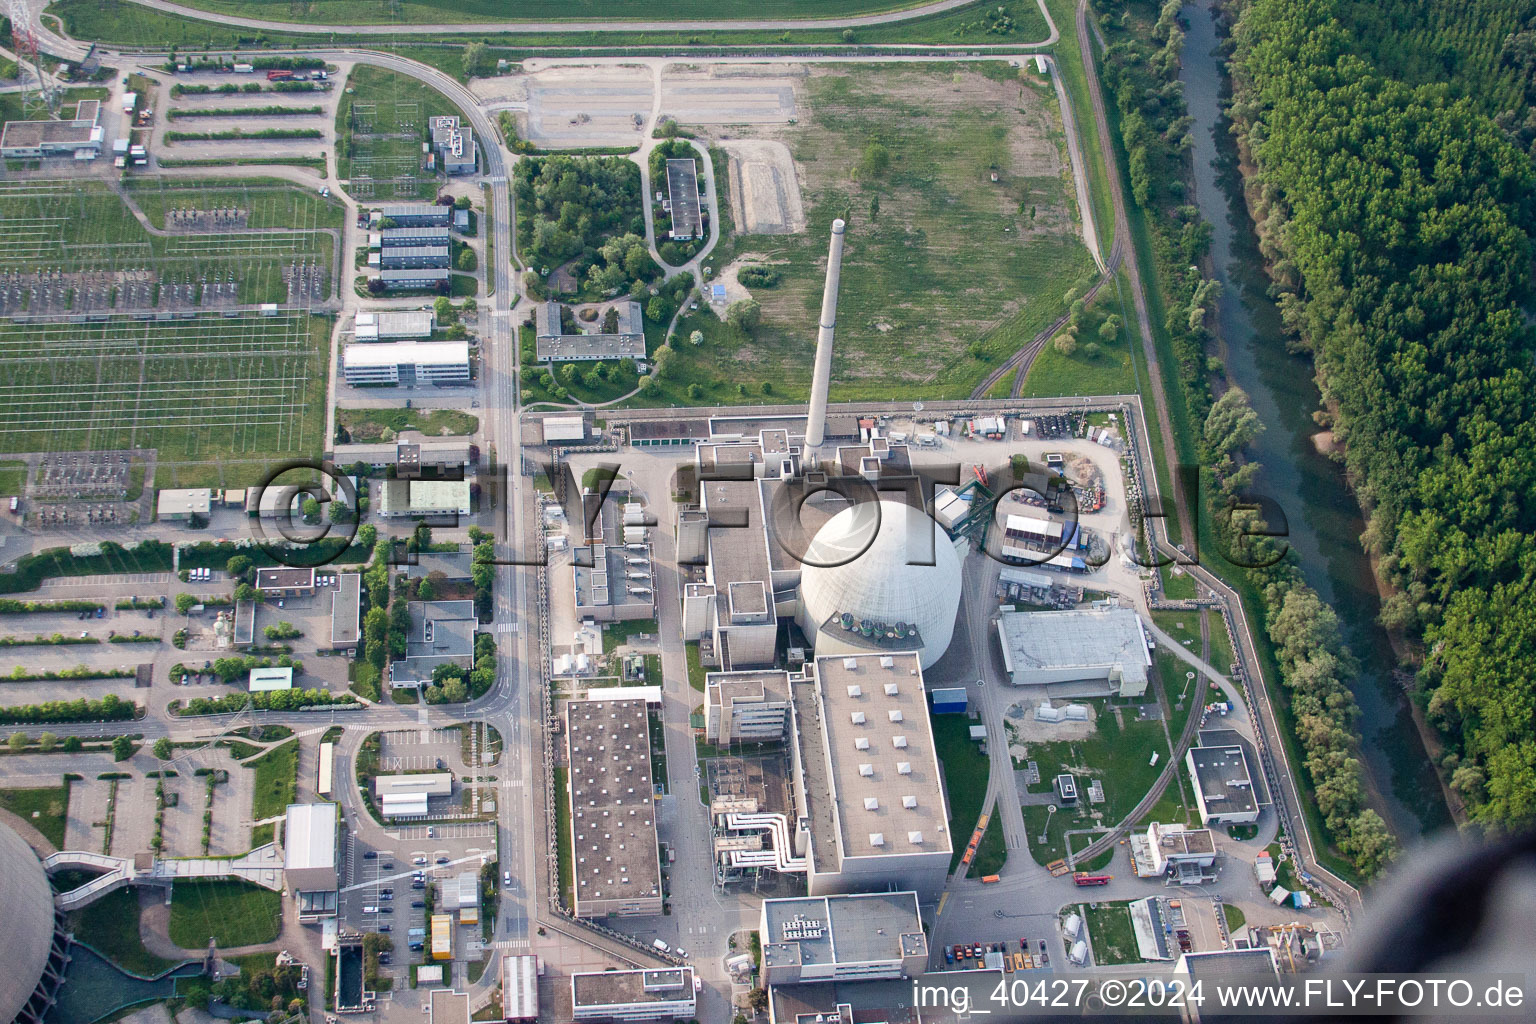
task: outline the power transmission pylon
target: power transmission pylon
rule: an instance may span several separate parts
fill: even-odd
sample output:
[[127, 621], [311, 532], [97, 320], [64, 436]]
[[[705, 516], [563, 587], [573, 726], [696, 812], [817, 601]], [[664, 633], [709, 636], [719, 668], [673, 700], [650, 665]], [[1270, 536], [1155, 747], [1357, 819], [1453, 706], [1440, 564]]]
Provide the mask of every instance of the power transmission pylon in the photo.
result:
[[31, 12], [27, 0], [8, 0], [8, 12], [11, 22], [12, 38], [18, 60], [19, 77], [22, 87], [23, 120], [52, 119], [57, 116], [59, 98], [57, 92], [44, 70], [36, 36], [31, 27]]

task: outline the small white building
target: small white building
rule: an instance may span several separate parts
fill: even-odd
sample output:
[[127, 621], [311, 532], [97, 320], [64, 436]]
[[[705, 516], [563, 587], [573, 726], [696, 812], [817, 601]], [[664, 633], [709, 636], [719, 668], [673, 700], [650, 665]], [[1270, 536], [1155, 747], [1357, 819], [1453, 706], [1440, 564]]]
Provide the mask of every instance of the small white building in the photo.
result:
[[1239, 746], [1191, 747], [1186, 754], [1186, 762], [1203, 825], [1249, 824], [1258, 820], [1259, 810], [1252, 778], [1243, 748]]
[[293, 683], [293, 669], [289, 667], [252, 668], [249, 677], [248, 692], [268, 692], [292, 689]]
[[157, 501], [156, 514], [159, 520], [187, 520], [193, 515], [207, 517], [210, 513], [213, 492], [208, 488], [189, 488], [187, 489], [162, 489], [157, 492]]

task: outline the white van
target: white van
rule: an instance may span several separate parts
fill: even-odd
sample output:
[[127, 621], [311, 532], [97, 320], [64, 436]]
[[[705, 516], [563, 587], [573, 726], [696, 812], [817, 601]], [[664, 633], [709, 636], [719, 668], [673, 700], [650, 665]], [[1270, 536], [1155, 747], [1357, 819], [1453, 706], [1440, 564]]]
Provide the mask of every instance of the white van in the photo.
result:
[[377, 914], [378, 908], [374, 906], [366, 906], [362, 909], [364, 914]]

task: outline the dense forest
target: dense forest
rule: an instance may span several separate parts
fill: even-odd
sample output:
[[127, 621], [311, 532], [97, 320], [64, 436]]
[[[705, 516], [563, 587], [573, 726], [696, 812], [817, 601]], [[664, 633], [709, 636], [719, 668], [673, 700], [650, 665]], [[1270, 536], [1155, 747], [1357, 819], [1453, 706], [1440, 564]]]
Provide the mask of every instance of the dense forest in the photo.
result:
[[1475, 820], [1495, 831], [1529, 824], [1536, 819], [1536, 481], [1532, 340], [1523, 305], [1530, 299], [1531, 231], [1536, 225], [1536, 176], [1525, 139], [1536, 41], [1525, 2], [1410, 3], [1405, 0], [1254, 0], [1242, 5], [1234, 31], [1232, 116], [1250, 169], [1248, 195], [1288, 329], [1314, 359], [1334, 432], [1347, 446], [1347, 468], [1367, 514], [1366, 543], [1388, 585], [1382, 618], [1417, 645], [1418, 699], [1448, 744], [1441, 765]]
[[629, 288], [633, 282], [648, 280], [660, 272], [644, 245], [645, 226], [640, 187], [640, 168], [623, 157], [552, 156], [523, 158], [515, 167], [514, 186], [519, 213], [517, 227], [519, 251], [538, 279], [568, 261], [574, 261], [571, 275], [591, 289], [594, 297]]

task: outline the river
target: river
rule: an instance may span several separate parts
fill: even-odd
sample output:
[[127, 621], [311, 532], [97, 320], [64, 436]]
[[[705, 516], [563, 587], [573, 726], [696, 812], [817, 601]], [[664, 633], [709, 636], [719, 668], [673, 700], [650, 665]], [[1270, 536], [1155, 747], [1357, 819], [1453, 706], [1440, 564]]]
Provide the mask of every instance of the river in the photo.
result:
[[1288, 538], [1307, 580], [1338, 613], [1347, 643], [1361, 666], [1351, 688], [1360, 707], [1363, 754], [1370, 786], [1381, 795], [1385, 817], [1403, 840], [1451, 824], [1448, 810], [1402, 691], [1391, 682], [1396, 660], [1384, 630], [1377, 623], [1380, 601], [1369, 561], [1358, 541], [1364, 526], [1358, 503], [1345, 486], [1342, 467], [1317, 451], [1312, 439], [1319, 429], [1310, 418], [1320, 399], [1308, 358], [1288, 354], [1278, 309], [1267, 294], [1268, 284], [1250, 217], [1243, 202], [1236, 166], [1236, 148], [1219, 105], [1225, 74], [1215, 51], [1219, 41], [1208, 4], [1191, 2], [1182, 9], [1188, 27], [1181, 76], [1192, 125], [1195, 205], [1213, 229], [1211, 251], [1214, 274], [1225, 290], [1218, 306], [1218, 337], [1227, 377], [1246, 392], [1266, 429], [1252, 447], [1263, 468], [1252, 490], [1275, 499], [1285, 514]]

